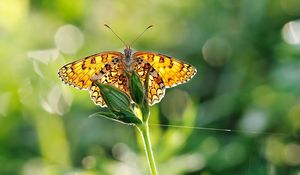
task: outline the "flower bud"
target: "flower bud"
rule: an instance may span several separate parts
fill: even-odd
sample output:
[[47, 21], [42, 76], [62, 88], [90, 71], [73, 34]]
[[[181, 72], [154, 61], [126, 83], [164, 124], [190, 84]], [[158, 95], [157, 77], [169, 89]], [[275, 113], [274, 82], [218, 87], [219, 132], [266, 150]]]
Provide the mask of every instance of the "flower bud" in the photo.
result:
[[131, 107], [130, 97], [124, 92], [115, 87], [106, 84], [102, 84], [96, 81], [96, 85], [100, 88], [100, 92], [103, 99], [111, 112], [109, 113], [101, 113], [101, 116], [129, 124], [135, 124], [142, 123], [140, 119], [136, 117]]

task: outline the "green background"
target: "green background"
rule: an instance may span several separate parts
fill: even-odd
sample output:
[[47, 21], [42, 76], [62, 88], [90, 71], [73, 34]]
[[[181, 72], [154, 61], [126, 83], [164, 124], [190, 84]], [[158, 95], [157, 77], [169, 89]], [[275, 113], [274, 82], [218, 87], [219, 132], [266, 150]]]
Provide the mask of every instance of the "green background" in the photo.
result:
[[81, 91], [63, 84], [57, 76], [57, 70], [65, 64], [83, 57], [102, 51], [116, 50], [123, 51], [124, 45], [102, 24], [108, 24], [128, 43], [133, 40], [150, 24], [155, 25], [131, 47], [140, 51], [153, 51], [172, 56], [194, 65], [198, 71], [196, 76], [187, 83], [167, 90], [166, 95], [160, 103], [151, 107], [150, 132], [159, 173], [163, 175], [245, 175], [300, 175], [300, 169], [300, 20], [300, 0], [129, 0], [119, 1], [75, 0], [1, 0], [0, 7], [0, 175], [18, 174], [27, 175], [108, 175], [112, 174], [133, 175], [149, 174], [148, 168], [141, 141], [134, 128], [103, 118], [87, 117], [102, 109], [92, 103], [87, 91]]

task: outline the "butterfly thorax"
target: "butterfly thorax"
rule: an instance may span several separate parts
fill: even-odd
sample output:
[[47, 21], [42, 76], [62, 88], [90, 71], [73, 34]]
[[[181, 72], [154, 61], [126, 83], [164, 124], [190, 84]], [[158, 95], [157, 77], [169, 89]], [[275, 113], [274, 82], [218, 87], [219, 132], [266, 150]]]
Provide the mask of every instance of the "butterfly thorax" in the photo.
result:
[[131, 71], [131, 65], [133, 61], [132, 56], [132, 49], [131, 51], [130, 47], [126, 47], [124, 50], [124, 54], [125, 56], [124, 61], [125, 67], [127, 71]]

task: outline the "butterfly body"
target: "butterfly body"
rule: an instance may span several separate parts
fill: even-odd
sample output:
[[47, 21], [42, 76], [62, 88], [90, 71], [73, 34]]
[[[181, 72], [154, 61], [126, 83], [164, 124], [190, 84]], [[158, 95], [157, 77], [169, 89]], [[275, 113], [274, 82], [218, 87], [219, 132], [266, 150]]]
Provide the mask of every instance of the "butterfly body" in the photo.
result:
[[137, 52], [133, 53], [130, 47], [125, 47], [124, 53], [112, 51], [98, 53], [68, 64], [59, 69], [58, 74], [62, 81], [69, 85], [76, 87], [80, 89], [87, 90], [90, 92], [91, 99], [98, 105], [102, 107], [107, 106], [101, 96], [99, 87], [95, 85], [94, 81], [98, 81], [101, 83], [109, 84], [120, 89], [129, 95], [129, 86], [127, 74], [134, 70], [140, 78], [143, 83], [145, 82], [147, 72], [149, 71], [148, 96], [148, 101], [150, 105], [157, 103], [163, 98], [166, 88], [172, 87], [185, 82], [192, 78], [196, 73], [196, 69], [192, 66], [176, 59], [162, 54], [151, 52]]
[[126, 67], [127, 71], [130, 71], [130, 68], [133, 61], [132, 54], [132, 50], [128, 47], [127, 46], [124, 50], [124, 54], [125, 58], [124, 60]]

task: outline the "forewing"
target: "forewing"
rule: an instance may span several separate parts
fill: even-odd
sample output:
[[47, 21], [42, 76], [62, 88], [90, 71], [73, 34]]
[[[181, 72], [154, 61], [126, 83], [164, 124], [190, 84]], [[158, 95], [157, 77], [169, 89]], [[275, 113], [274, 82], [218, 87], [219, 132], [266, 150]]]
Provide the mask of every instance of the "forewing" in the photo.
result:
[[133, 54], [133, 59], [136, 60], [141, 59], [149, 63], [157, 72], [162, 78], [164, 84], [166, 88], [172, 87], [186, 82], [192, 78], [196, 73], [197, 72], [195, 68], [191, 65], [178, 60], [172, 57], [167, 56], [162, 54], [151, 52], [137, 52]]
[[117, 59], [119, 60], [123, 58], [123, 54], [119, 52], [109, 51], [111, 52], [103, 52], [95, 54], [68, 64], [59, 69], [58, 74], [61, 80], [65, 83], [72, 86], [76, 87], [80, 89], [88, 89], [92, 86], [92, 82], [91, 78], [99, 72], [106, 64], [110, 63], [113, 59]]

